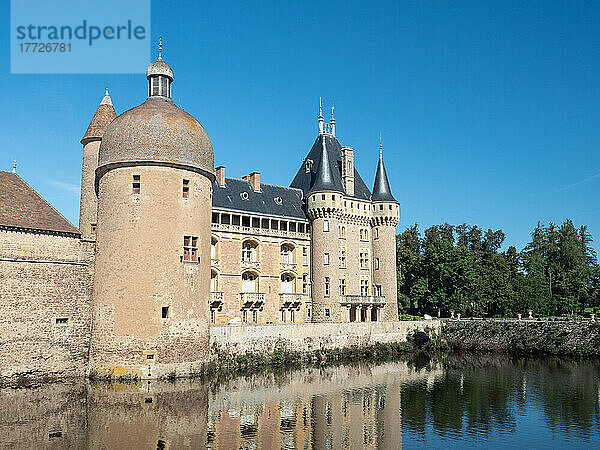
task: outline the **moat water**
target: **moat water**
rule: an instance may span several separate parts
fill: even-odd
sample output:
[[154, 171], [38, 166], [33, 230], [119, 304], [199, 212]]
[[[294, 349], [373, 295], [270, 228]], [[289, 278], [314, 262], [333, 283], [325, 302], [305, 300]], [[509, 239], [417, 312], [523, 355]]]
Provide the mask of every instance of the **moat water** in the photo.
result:
[[557, 448], [600, 447], [600, 362], [553, 359], [522, 359], [485, 355], [447, 356], [439, 361], [402, 361], [306, 369], [220, 379], [130, 384], [55, 383], [24, 389], [0, 389], [0, 438], [3, 448], [40, 448], [175, 449], [179, 448], [246, 449], [439, 448], [489, 447], [494, 448]]

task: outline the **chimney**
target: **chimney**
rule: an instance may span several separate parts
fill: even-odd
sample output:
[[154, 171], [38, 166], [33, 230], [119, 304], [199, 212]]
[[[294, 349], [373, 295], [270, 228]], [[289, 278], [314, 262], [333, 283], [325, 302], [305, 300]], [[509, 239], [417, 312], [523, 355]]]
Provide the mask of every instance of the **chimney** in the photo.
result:
[[225, 166], [218, 166], [216, 169], [216, 178], [219, 185], [220, 186], [224, 186], [225, 184]]
[[345, 146], [341, 148], [342, 166], [342, 179], [345, 191], [348, 195], [353, 196], [354, 194], [354, 161], [353, 148]]
[[252, 187], [254, 191], [260, 191], [260, 172], [251, 172], [249, 176], [249, 180]]

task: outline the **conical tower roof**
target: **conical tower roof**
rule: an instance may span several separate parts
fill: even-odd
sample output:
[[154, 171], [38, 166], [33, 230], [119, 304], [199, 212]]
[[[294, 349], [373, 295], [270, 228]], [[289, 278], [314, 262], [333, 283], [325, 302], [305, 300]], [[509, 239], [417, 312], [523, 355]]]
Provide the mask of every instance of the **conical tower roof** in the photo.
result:
[[85, 145], [88, 141], [100, 139], [102, 138], [109, 124], [117, 117], [107, 88], [104, 96], [88, 127], [86, 132], [80, 142]]
[[345, 192], [339, 178], [334, 176], [335, 167], [332, 167], [329, 157], [329, 152], [326, 146], [326, 137], [323, 135], [319, 135], [321, 147], [316, 164], [316, 175], [312, 184], [308, 192], [327, 191]]
[[382, 147], [380, 143], [380, 152], [379, 161], [376, 173], [374, 185], [372, 193], [372, 201], [387, 201], [396, 202], [396, 201], [391, 192], [391, 191], [383, 160], [382, 151]]

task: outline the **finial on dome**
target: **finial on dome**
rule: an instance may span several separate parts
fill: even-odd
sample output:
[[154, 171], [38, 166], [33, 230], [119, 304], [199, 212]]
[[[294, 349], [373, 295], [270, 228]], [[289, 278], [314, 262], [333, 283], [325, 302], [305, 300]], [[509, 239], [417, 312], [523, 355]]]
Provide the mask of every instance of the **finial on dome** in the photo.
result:
[[15, 174], [16, 174], [17, 162], [15, 159], [13, 163], [12, 173]]
[[112, 101], [109, 94], [109, 90], [107, 86], [105, 89], [105, 95], [102, 100], [100, 104], [101, 105], [112, 105]]
[[383, 149], [382, 144], [382, 134], [380, 131], [380, 137], [379, 142], [380, 140], [379, 144], [380, 154], [379, 156], [381, 160], [382, 158], [382, 153]]
[[158, 58], [161, 59], [162, 59], [162, 37], [159, 37], [159, 53]]
[[105, 90], [105, 95], [108, 96], [109, 94], [109, 90], [107, 86]]

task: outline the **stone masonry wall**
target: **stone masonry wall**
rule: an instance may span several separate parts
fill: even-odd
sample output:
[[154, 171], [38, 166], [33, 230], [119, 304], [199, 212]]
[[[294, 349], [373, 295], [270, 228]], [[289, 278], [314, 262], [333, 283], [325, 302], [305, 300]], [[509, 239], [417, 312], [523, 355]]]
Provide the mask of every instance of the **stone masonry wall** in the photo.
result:
[[308, 352], [319, 349], [340, 349], [354, 346], [365, 347], [380, 343], [404, 342], [409, 332], [427, 327], [439, 329], [440, 321], [408, 321], [394, 322], [314, 323], [275, 325], [237, 326], [232, 325], [211, 327], [211, 348], [214, 354], [220, 353], [239, 354], [250, 353], [267, 354], [273, 352], [276, 346], [288, 350]]
[[445, 322], [442, 328], [442, 336], [452, 348], [457, 349], [475, 351], [497, 351], [536, 354], [568, 355], [579, 356], [600, 356], [600, 323], [587, 321], [583, 322], [559, 322], [528, 320], [516, 321], [460, 321], [453, 320]]
[[0, 327], [3, 331], [0, 335], [0, 380], [23, 374], [38, 376], [82, 376], [87, 364], [90, 335], [91, 295], [93, 272], [93, 243], [81, 243], [80, 238], [37, 233], [1, 230], [0, 238]]

